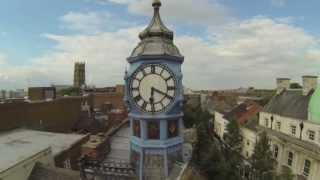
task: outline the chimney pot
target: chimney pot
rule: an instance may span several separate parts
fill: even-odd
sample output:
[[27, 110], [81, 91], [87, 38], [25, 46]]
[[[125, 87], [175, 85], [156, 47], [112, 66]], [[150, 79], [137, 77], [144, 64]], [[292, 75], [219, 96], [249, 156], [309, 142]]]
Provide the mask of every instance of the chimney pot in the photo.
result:
[[309, 95], [310, 91], [315, 90], [317, 88], [318, 78], [317, 76], [313, 76], [307, 75], [309, 76], [304, 76], [302, 77], [303, 81], [303, 95], [305, 96]]
[[290, 79], [288, 78], [277, 78], [277, 94], [279, 94], [284, 91], [289, 89], [290, 87]]

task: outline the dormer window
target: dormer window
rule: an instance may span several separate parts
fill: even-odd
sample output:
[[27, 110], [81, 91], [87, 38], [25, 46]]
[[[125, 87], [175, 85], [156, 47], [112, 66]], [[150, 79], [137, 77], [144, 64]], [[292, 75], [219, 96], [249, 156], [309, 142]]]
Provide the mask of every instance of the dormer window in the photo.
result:
[[276, 124], [277, 130], [280, 131], [281, 129], [281, 122], [278, 121]]
[[315, 140], [315, 131], [309, 130], [308, 132], [308, 136], [309, 140]]

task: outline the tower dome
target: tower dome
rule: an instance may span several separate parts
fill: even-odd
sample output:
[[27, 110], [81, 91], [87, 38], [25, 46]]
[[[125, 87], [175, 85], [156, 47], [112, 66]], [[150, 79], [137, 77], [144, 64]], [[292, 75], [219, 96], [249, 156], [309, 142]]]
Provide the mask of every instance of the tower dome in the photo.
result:
[[133, 61], [136, 57], [148, 56], [152, 56], [156, 55], [161, 56], [170, 56], [177, 57], [181, 59], [183, 59], [183, 57], [180, 53], [178, 48], [175, 45], [173, 41], [174, 37], [174, 33], [165, 26], [161, 19], [160, 14], [160, 10], [161, 4], [160, 0], [154, 0], [153, 4], [152, 5], [154, 9], [154, 14], [152, 19], [150, 23], [145, 30], [143, 30], [139, 35], [139, 39], [140, 37], [141, 41], [138, 45], [133, 51], [131, 55], [128, 59], [129, 62]]
[[317, 89], [313, 94], [310, 100], [309, 105], [309, 120], [313, 122], [318, 123], [320, 124], [320, 88], [317, 88]]

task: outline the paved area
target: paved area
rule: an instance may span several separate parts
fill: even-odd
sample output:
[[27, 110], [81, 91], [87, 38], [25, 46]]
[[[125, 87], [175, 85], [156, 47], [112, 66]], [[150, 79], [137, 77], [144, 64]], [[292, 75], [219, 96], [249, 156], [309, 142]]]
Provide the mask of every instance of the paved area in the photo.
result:
[[120, 161], [129, 162], [130, 150], [130, 130], [129, 126], [125, 126], [117, 132], [111, 139], [111, 151], [107, 157], [105, 161]]

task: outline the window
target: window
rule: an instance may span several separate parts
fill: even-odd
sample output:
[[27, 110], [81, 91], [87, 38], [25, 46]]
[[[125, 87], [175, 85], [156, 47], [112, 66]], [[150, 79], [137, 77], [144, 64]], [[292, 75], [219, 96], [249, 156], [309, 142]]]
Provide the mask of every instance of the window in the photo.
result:
[[69, 158], [67, 159], [63, 162], [63, 164], [64, 168], [69, 169], [71, 169], [71, 162]]
[[168, 137], [170, 138], [177, 137], [178, 135], [179, 130], [178, 129], [179, 125], [178, 127], [178, 121], [176, 120], [172, 120], [168, 122]]
[[274, 158], [277, 159], [278, 157], [279, 149], [277, 145], [274, 145]]
[[281, 128], [281, 122], [277, 122], [276, 124], [277, 130], [279, 130], [280, 132]]
[[133, 135], [137, 137], [140, 137], [141, 136], [141, 132], [140, 121], [136, 120], [133, 120]]
[[311, 163], [309, 160], [305, 160], [303, 172], [303, 175], [308, 176], [309, 176], [310, 173]]
[[315, 140], [315, 131], [308, 130], [310, 131], [308, 131], [308, 136], [310, 140]]
[[293, 126], [291, 126], [291, 131], [292, 135], [296, 135], [296, 126], [291, 125]]
[[292, 152], [289, 152], [288, 155], [288, 160], [287, 164], [290, 166], [292, 166], [293, 162], [293, 156], [294, 156]]
[[251, 141], [247, 140], [247, 146], [250, 146], [250, 142]]
[[268, 127], [269, 125], [269, 121], [267, 117], [265, 120], [265, 126]]
[[148, 138], [151, 139], [160, 139], [160, 133], [159, 122], [148, 122]]

